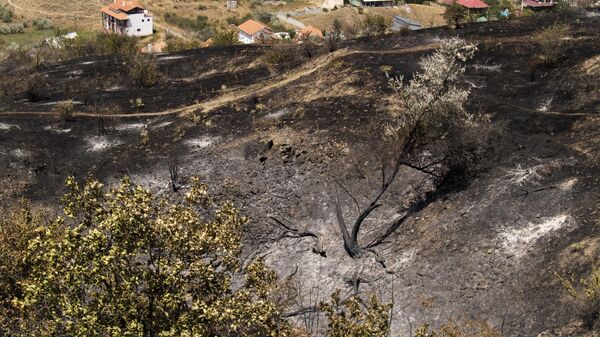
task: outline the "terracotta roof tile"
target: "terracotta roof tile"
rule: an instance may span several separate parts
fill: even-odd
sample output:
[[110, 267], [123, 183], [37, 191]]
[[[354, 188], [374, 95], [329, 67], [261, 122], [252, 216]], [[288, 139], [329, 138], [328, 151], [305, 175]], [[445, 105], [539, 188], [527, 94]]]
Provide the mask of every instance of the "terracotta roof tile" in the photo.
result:
[[253, 35], [260, 31], [264, 29], [270, 30], [270, 28], [263, 24], [259, 22], [250, 19], [236, 27], [240, 30], [249, 35]]
[[489, 5], [480, 0], [458, 0], [455, 2], [467, 8], [478, 9], [485, 8], [489, 8]]
[[144, 7], [140, 4], [138, 0], [117, 0], [107, 6], [112, 10], [120, 10], [126, 12], [127, 12], [135, 8], [139, 8], [144, 9]]
[[128, 17], [127, 13], [123, 12], [116, 12], [112, 10], [107, 6], [108, 7], [103, 7], [101, 10], [102, 12], [119, 20], [127, 20], [128, 18]]

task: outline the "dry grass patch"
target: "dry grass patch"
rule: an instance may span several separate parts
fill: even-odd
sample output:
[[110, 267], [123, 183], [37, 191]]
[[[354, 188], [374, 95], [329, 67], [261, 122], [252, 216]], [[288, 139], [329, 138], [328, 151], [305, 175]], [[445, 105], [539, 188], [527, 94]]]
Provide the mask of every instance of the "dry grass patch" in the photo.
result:
[[[425, 27], [445, 25], [445, 22], [442, 16], [445, 10], [443, 6], [433, 5], [429, 6], [414, 4], [410, 4], [394, 8], [365, 8], [363, 13], [367, 14], [380, 15], [391, 21], [395, 15], [401, 15], [419, 21]], [[331, 29], [334, 20], [339, 20], [344, 27], [353, 26], [360, 21], [364, 15], [359, 14], [356, 8], [345, 7], [338, 10], [320, 14], [311, 15], [296, 17], [301, 21], [308, 25], [327, 30]]]

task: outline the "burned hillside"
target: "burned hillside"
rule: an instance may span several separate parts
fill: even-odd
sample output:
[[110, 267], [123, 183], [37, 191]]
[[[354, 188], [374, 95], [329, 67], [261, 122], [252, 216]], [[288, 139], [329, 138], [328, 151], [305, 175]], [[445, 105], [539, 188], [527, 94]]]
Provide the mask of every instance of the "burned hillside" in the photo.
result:
[[[0, 103], [1, 203], [7, 207], [23, 196], [40, 205], [54, 206], [64, 192], [63, 181], [71, 174], [81, 181], [90, 175], [110, 185], [127, 175], [134, 181], [168, 197], [186, 190], [193, 175], [202, 178], [219, 200], [231, 199], [252, 219], [245, 233], [245, 257], [261, 256], [281, 277], [296, 276], [301, 295], [294, 305], [297, 311], [326, 299], [336, 287], [347, 293], [379, 293], [385, 301], [394, 303], [392, 333], [409, 335], [422, 322], [437, 325], [452, 319], [470, 318], [487, 321], [507, 336], [533, 336], [571, 324], [573, 334], [548, 332], [543, 336], [593, 336], [593, 332], [578, 326], [579, 317], [556, 275], [583, 275], [600, 255], [599, 207], [600, 129], [600, 66], [600, 16], [580, 11], [469, 25], [457, 30], [439, 28], [345, 41], [338, 50], [283, 64], [268, 64], [264, 59], [270, 46], [233, 46], [155, 55], [159, 78], [155, 85], [142, 89], [130, 80], [127, 60], [119, 57], [91, 57], [38, 67], [3, 68]], [[365, 224], [364, 241], [375, 240], [390, 220], [409, 215], [373, 249], [355, 259], [344, 249], [337, 208], [351, 219], [381, 186], [381, 166], [393, 158], [392, 146], [381, 138], [391, 109], [399, 109], [387, 76], [404, 76], [408, 81], [419, 69], [419, 60], [439, 47], [441, 40], [457, 36], [476, 45], [477, 51], [467, 64], [462, 87], [470, 89], [467, 110], [486, 121], [481, 128], [459, 136], [466, 164], [453, 171], [451, 162], [443, 162], [439, 176], [404, 166]], [[537, 30], [559, 21], [570, 25], [560, 48], [560, 59], [551, 65], [537, 61], [541, 49], [532, 37]], [[70, 99], [74, 110], [68, 121], [55, 106]], [[297, 315], [293, 316], [313, 332], [315, 322]], [[433, 144], [419, 154], [434, 156], [441, 150]], [[177, 193], [172, 187], [173, 170], [177, 170]], [[111, 113], [99, 114], [99, 110], [112, 105]]]

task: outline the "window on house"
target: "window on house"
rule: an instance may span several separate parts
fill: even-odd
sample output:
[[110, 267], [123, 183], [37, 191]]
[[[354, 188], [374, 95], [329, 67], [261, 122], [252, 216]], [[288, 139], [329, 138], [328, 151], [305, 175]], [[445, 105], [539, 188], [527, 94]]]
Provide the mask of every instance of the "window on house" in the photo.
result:
[[140, 32], [142, 30], [138, 28], [137, 31]]

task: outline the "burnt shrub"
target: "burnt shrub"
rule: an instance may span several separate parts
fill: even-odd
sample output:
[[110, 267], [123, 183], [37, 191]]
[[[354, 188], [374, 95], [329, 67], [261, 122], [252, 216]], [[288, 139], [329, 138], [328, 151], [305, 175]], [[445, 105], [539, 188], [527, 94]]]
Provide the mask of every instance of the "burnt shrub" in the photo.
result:
[[539, 53], [537, 57], [542, 64], [549, 66], [554, 65], [559, 62], [563, 55], [564, 51], [563, 49], [564, 41], [568, 36], [570, 29], [569, 25], [562, 23], [556, 23], [542, 29], [534, 34], [532, 38], [539, 48]]
[[140, 54], [135, 54], [130, 57], [128, 62], [129, 64], [129, 75], [137, 86], [141, 88], [154, 86], [158, 82], [160, 75], [157, 64], [155, 60], [152, 56], [148, 55]]
[[299, 46], [292, 43], [280, 43], [272, 46], [269, 50], [265, 52], [264, 57], [265, 62], [272, 65], [283, 65], [281, 64], [292, 65], [297, 62], [301, 61], [301, 49]]
[[600, 266], [597, 265], [592, 267], [589, 275], [582, 278], [577, 282], [572, 279], [568, 279], [556, 274], [563, 286], [571, 297], [575, 302], [575, 306], [581, 318], [588, 329], [597, 331], [600, 330]]
[[72, 102], [73, 101], [66, 101], [58, 104], [53, 108], [53, 111], [64, 121], [69, 122], [74, 120], [74, 106]]
[[27, 100], [31, 102], [36, 102], [41, 101], [49, 97], [49, 84], [45, 76], [36, 73], [24, 79], [23, 88], [24, 86], [24, 95]]

